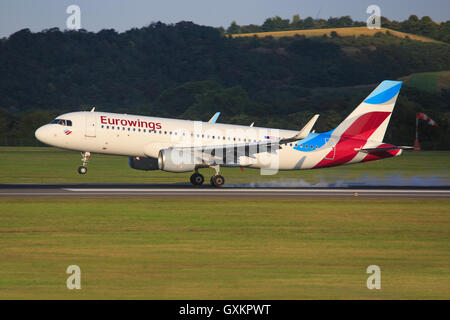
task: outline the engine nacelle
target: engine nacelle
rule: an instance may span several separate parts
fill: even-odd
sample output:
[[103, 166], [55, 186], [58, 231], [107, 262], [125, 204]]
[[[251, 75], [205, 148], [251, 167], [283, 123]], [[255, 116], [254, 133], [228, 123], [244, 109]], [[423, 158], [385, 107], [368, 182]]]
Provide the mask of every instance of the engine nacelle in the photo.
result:
[[158, 164], [158, 159], [154, 158], [138, 157], [129, 157], [129, 164], [130, 168], [136, 169], [139, 170], [147, 170], [145, 171], [153, 170], [157, 170], [159, 169]]
[[192, 152], [184, 152], [179, 150], [173, 149], [164, 149], [159, 151], [158, 160], [158, 169], [169, 172], [186, 172], [193, 171], [196, 165], [194, 159]]

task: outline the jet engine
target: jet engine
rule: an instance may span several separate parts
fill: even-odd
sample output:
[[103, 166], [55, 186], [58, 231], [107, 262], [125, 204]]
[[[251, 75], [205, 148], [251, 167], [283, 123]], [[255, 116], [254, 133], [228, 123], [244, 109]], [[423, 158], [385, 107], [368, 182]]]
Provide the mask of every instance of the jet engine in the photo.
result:
[[139, 170], [147, 170], [145, 171], [154, 170], [158, 170], [158, 159], [156, 158], [136, 157], [129, 157], [129, 164], [130, 168], [136, 169]]
[[175, 149], [164, 149], [159, 151], [158, 160], [158, 165], [159, 169], [164, 171], [171, 172], [186, 172], [193, 171], [196, 165], [194, 159], [193, 152], [187, 152]]

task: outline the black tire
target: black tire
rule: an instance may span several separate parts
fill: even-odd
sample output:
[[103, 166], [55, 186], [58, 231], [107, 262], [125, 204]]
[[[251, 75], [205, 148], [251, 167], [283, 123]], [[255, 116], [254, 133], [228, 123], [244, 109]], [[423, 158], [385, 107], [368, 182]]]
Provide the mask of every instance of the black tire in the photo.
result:
[[204, 176], [198, 173], [193, 173], [195, 174], [191, 175], [190, 180], [192, 185], [197, 186], [202, 185], [204, 182]]
[[87, 168], [83, 166], [80, 166], [78, 169], [78, 173], [81, 174], [86, 174], [87, 172]]
[[216, 187], [220, 187], [224, 185], [225, 181], [224, 177], [220, 175], [216, 175], [211, 178], [211, 184]]

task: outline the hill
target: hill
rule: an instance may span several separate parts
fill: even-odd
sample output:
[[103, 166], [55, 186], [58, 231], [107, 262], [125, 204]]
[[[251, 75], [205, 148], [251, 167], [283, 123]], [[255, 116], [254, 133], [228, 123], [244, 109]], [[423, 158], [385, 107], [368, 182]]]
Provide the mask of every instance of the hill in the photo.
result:
[[[103, 30], [99, 32], [46, 30], [36, 33], [24, 29], [0, 41], [0, 143], [7, 145], [35, 144], [33, 130], [37, 126], [66, 111], [87, 110], [96, 105], [97, 110], [207, 120], [215, 112], [222, 111], [221, 121], [242, 124], [254, 122], [259, 126], [298, 129], [312, 113], [321, 113], [316, 130], [321, 131], [332, 129], [382, 80], [395, 79], [416, 73], [450, 70], [450, 45], [445, 43], [414, 41], [379, 32], [373, 36], [305, 37], [228, 37], [219, 29], [196, 25], [190, 22], [182, 22], [175, 24], [153, 23], [146, 27], [119, 33], [113, 30]], [[450, 100], [446, 91], [428, 92], [412, 87], [402, 89], [398, 112], [393, 117], [393, 131], [387, 134], [392, 143], [409, 144], [413, 141], [415, 112], [425, 112], [443, 126], [429, 132], [429, 145], [422, 141], [423, 148], [449, 149], [448, 114]], [[424, 131], [424, 140], [428, 133]]]
[[403, 77], [399, 78], [399, 80], [405, 81], [405, 85], [410, 87], [415, 88], [432, 93], [439, 93], [443, 90], [446, 90], [450, 92], [450, 71], [441, 71], [437, 72], [433, 72], [417, 73]]
[[[226, 30], [228, 34], [250, 34], [266, 32], [293, 31], [298, 34], [298, 30], [317, 30], [311, 32], [314, 33], [324, 34], [319, 29], [330, 29], [330, 32], [352, 27], [366, 27], [366, 21], [355, 21], [349, 16], [335, 17], [331, 17], [326, 20], [325, 19], [308, 17], [304, 19], [300, 18], [300, 14], [294, 14], [292, 20], [284, 19], [278, 16], [266, 19], [262, 25], [238, 25], [234, 20]], [[450, 43], [450, 21], [440, 22], [435, 22], [428, 16], [419, 17], [415, 15], [411, 15], [407, 20], [401, 21], [390, 20], [382, 15], [381, 20], [381, 27], [397, 31], [396, 35], [400, 37], [405, 37], [405, 33], [413, 35], [414, 38], [427, 40], [432, 39], [445, 42]], [[422, 36], [422, 38], [418, 38], [414, 35]], [[310, 34], [307, 31], [305, 35]], [[369, 30], [361, 30], [364, 32]]]
[[441, 41], [436, 40], [422, 36], [397, 31], [386, 28], [374, 29], [369, 29], [366, 27], [346, 27], [342, 28], [334, 28], [316, 29], [294, 30], [282, 31], [264, 32], [252, 33], [232, 34], [232, 38], [245, 37], [267, 37], [269, 36], [277, 38], [281, 37], [302, 36], [311, 37], [326, 36], [330, 37], [334, 36], [333, 32], [338, 36], [344, 37], [353, 36], [359, 37], [360, 36], [373, 36], [378, 33], [389, 34], [404, 39], [408, 39], [425, 42], [442, 43]]

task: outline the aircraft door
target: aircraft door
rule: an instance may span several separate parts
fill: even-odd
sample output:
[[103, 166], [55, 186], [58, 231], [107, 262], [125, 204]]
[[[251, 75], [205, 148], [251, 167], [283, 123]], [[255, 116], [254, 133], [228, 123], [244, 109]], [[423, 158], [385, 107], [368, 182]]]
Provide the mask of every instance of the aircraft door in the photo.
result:
[[86, 113], [86, 127], [85, 136], [90, 137], [95, 137], [96, 135], [96, 114], [93, 112], [88, 112], [90, 113]]

